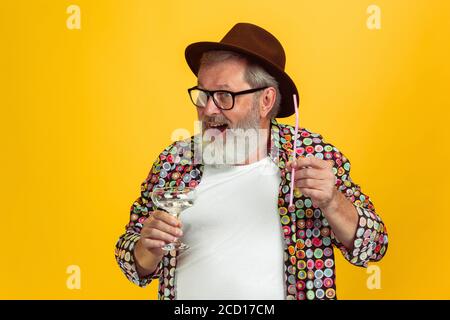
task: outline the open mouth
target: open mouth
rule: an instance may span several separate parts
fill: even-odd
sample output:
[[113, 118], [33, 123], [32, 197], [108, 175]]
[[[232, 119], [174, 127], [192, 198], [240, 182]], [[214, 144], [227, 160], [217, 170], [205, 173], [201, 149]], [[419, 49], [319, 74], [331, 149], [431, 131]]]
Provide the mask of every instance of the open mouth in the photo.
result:
[[228, 125], [227, 124], [215, 123], [209, 123], [207, 126], [209, 130], [209, 128], [213, 129], [217, 129], [221, 131], [222, 132], [224, 132], [228, 127]]

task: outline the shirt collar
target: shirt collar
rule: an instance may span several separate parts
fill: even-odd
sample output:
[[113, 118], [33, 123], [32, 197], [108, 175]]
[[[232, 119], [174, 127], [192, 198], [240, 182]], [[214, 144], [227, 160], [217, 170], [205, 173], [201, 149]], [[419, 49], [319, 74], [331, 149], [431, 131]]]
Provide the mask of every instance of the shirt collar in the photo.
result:
[[292, 135], [290, 136], [286, 135], [284, 131], [286, 128], [291, 131], [288, 126], [279, 124], [276, 119], [271, 119], [271, 134], [269, 150], [269, 155], [272, 160], [281, 169], [285, 168], [286, 164], [289, 160], [289, 155], [292, 154], [293, 150], [292, 144], [290, 140]]

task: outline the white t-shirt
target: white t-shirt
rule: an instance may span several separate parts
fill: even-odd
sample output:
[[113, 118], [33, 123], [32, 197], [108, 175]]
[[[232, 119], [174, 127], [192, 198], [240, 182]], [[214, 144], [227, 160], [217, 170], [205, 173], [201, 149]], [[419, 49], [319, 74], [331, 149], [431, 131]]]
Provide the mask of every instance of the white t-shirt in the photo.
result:
[[280, 175], [278, 167], [268, 157], [252, 164], [222, 168], [217, 168], [205, 165], [201, 183], [196, 187], [197, 196], [194, 205], [181, 214], [180, 218], [183, 224], [183, 236], [180, 240], [191, 246], [188, 250], [179, 253], [175, 277], [177, 291], [175, 299], [285, 299], [284, 264], [283, 259], [285, 244], [279, 217], [277, 204]]

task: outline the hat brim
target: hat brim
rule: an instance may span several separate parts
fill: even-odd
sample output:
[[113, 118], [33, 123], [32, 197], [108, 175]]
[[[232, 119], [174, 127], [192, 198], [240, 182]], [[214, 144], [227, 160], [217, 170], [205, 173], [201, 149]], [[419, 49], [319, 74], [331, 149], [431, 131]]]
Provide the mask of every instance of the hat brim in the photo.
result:
[[290, 116], [295, 113], [292, 97], [295, 93], [299, 102], [300, 98], [297, 89], [292, 79], [281, 69], [256, 53], [246, 50], [236, 46], [215, 42], [196, 42], [198, 43], [193, 43], [188, 46], [185, 51], [185, 57], [188, 64], [193, 73], [198, 77], [198, 73], [200, 65], [200, 60], [204, 52], [215, 50], [225, 50], [240, 53], [250, 58], [250, 60], [255, 62], [262, 66], [265, 70], [277, 80], [281, 96], [280, 109], [276, 117], [281, 118]]

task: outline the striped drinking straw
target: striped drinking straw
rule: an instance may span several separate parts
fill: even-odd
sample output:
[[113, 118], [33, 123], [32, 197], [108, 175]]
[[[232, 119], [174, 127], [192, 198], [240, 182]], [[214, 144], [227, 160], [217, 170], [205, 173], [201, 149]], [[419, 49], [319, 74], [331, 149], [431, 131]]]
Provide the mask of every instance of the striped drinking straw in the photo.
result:
[[[297, 98], [295, 94], [293, 95], [294, 109], [295, 107], [296, 122], [293, 141], [293, 157], [292, 161], [296, 161], [297, 147], [297, 138], [299, 122], [299, 114], [298, 109]], [[296, 169], [292, 168], [291, 175], [290, 196], [289, 207], [293, 205], [293, 198], [294, 186], [295, 174], [295, 170]]]

